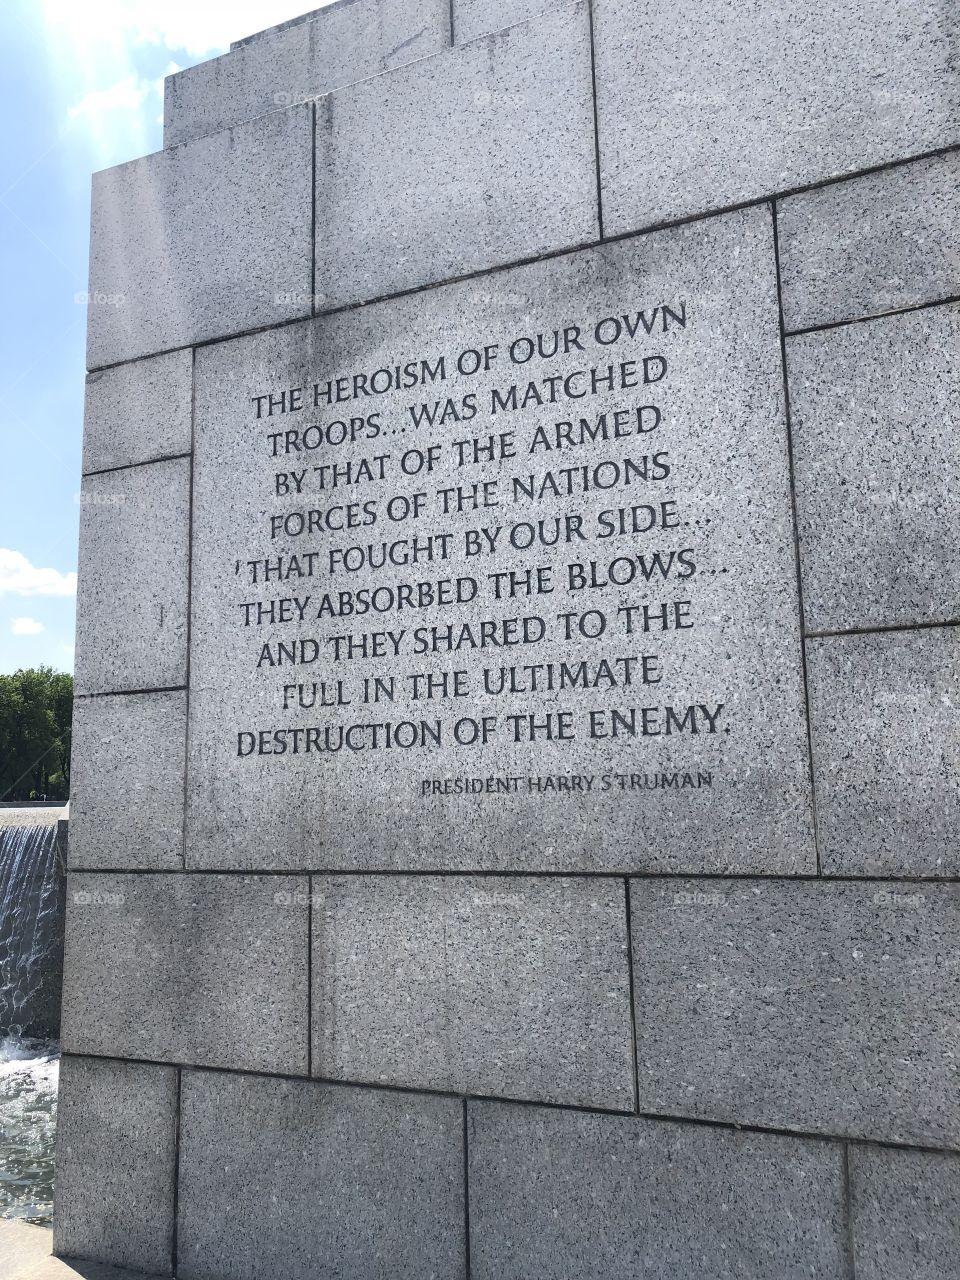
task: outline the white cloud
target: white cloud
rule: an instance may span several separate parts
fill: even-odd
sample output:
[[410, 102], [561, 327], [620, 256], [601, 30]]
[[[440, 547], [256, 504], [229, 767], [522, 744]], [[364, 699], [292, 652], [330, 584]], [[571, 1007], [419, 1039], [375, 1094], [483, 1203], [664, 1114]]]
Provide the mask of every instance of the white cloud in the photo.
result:
[[83, 116], [92, 122], [112, 111], [136, 112], [151, 100], [160, 107], [160, 113], [156, 120], [157, 124], [163, 124], [164, 78], [183, 69], [176, 61], [170, 61], [163, 75], [153, 79], [147, 79], [130, 73], [107, 88], [90, 91], [76, 103], [68, 108], [68, 117], [72, 122]]
[[51, 568], [40, 568], [33, 566], [25, 556], [16, 551], [0, 548], [0, 595], [9, 594], [24, 596], [72, 596], [76, 594], [77, 576], [75, 572], [63, 573]]
[[233, 0], [229, 3], [198, 3], [194, 0], [170, 0], [159, 6], [155, 0], [128, 0], [124, 7], [130, 10], [136, 39], [145, 43], [157, 44], [171, 50], [182, 50], [192, 57], [201, 57], [226, 50], [232, 41], [301, 15], [313, 8], [323, 7], [318, 3], [310, 4], [302, 0]]
[[41, 634], [45, 629], [44, 625], [35, 619], [27, 617], [20, 617], [12, 619], [11, 629], [14, 636], [31, 636]]
[[245, 0], [166, 0], [161, 5], [155, 0], [99, 0], [94, 4], [78, 4], [76, 0], [43, 0], [44, 18], [52, 31], [64, 31], [81, 46], [118, 40], [126, 45], [135, 44], [162, 47], [198, 59], [226, 51], [230, 42], [324, 6], [318, 0]]
[[151, 93], [156, 93], [156, 82], [136, 78], [132, 73], [108, 88], [89, 92], [78, 102], [68, 108], [68, 118], [75, 121], [80, 116], [96, 117], [115, 110], [126, 111], [135, 111], [142, 107]]

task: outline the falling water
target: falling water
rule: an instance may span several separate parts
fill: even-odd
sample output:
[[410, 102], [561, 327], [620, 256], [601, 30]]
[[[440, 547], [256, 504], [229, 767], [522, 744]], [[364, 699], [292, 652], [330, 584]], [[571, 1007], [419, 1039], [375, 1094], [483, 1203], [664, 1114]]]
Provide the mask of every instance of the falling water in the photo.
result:
[[57, 841], [57, 820], [62, 814], [56, 809], [0, 809], [0, 1217], [14, 1217], [45, 1226], [52, 1212], [53, 1158], [59, 1054], [58, 1036], [62, 962], [64, 880]]
[[60, 980], [58, 967], [62, 910], [57, 851], [57, 828], [55, 822], [38, 823], [32, 811], [16, 811], [21, 820], [32, 821], [30, 825], [0, 824], [0, 1038], [47, 1037], [58, 1034]]

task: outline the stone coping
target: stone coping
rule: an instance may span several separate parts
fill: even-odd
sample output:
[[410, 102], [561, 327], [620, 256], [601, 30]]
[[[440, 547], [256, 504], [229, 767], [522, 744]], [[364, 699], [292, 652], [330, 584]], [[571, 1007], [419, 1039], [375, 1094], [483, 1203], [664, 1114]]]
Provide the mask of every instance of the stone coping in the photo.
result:
[[54, 826], [63, 817], [67, 802], [37, 802], [29, 803], [19, 802], [13, 805], [0, 804], [0, 829], [11, 827]]

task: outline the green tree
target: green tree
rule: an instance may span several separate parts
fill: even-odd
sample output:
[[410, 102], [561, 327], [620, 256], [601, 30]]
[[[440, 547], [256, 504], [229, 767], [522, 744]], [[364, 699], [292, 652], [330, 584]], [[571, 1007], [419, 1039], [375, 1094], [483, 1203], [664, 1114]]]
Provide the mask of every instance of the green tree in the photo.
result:
[[16, 671], [13, 675], [0, 676], [0, 800], [67, 799], [69, 795], [70, 747], [73, 695], [73, 677], [46, 667]]

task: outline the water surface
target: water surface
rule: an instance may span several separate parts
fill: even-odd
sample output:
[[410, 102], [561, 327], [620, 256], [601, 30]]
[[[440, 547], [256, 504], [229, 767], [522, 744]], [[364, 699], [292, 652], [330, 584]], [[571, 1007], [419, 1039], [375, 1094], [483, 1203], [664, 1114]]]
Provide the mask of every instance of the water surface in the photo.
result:
[[0, 1217], [21, 1219], [37, 1225], [49, 1226], [52, 1218], [54, 1150], [59, 1062], [59, 1045], [52, 1041], [4, 1039], [0, 1043]]

